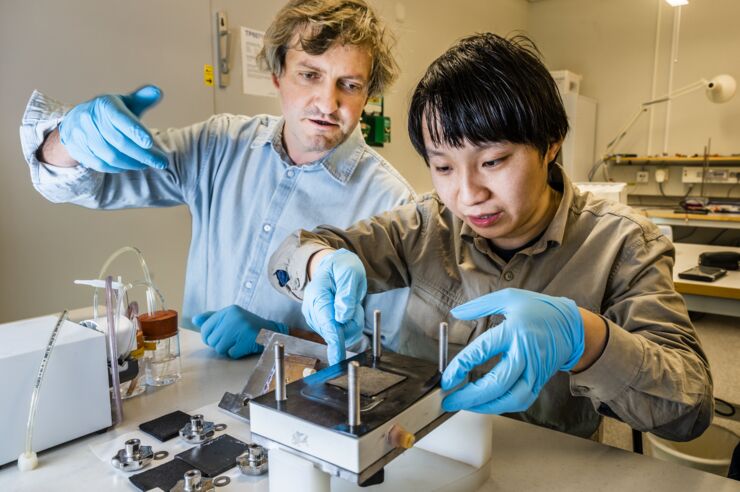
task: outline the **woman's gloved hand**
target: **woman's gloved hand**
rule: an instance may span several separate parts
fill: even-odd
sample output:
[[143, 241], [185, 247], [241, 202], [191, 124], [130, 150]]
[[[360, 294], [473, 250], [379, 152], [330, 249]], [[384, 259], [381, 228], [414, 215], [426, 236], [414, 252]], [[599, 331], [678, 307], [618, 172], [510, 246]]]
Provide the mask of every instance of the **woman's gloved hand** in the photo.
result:
[[359, 257], [353, 253], [344, 249], [339, 249], [323, 257], [314, 271], [311, 280], [305, 288], [302, 312], [309, 326], [328, 343], [327, 355], [330, 364], [334, 364], [346, 358], [346, 347], [350, 347], [360, 341], [364, 324], [364, 310], [362, 303], [367, 292], [367, 283], [365, 269]]
[[193, 324], [200, 328], [202, 340], [207, 345], [215, 349], [219, 354], [236, 359], [252, 354], [261, 353], [264, 347], [255, 342], [259, 332], [262, 328], [285, 334], [288, 333], [288, 327], [284, 324], [264, 319], [236, 305], [231, 305], [216, 312], [208, 311], [197, 315], [192, 318]]
[[505, 289], [477, 298], [450, 311], [458, 319], [471, 320], [495, 314], [503, 314], [507, 319], [499, 325], [489, 329], [474, 340], [453, 359], [443, 373], [442, 386], [443, 390], [450, 390], [463, 382], [473, 368], [500, 354], [500, 362], [479, 380], [467, 384], [444, 399], [443, 408], [447, 411], [468, 410], [483, 413], [499, 414], [526, 410], [534, 402], [545, 383], [558, 371], [568, 371], [576, 365], [584, 351], [584, 323], [580, 312], [574, 301], [561, 297], [555, 297], [519, 289]]
[[142, 170], [151, 167], [164, 170], [168, 164], [167, 156], [155, 146], [152, 136], [149, 131], [139, 120], [144, 111], [158, 103], [162, 96], [161, 90], [157, 86], [147, 85], [127, 95], [102, 95], [76, 106], [64, 117], [59, 126], [60, 140], [69, 155], [84, 167], [107, 173], [118, 173], [131, 170]]

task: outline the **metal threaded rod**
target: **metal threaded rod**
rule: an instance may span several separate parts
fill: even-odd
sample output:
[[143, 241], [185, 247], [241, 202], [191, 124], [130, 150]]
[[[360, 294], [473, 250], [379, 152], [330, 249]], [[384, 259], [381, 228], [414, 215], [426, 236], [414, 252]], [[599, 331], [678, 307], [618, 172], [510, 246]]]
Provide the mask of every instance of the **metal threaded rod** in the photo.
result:
[[275, 370], [274, 369], [275, 390], [275, 395], [276, 401], [284, 401], [287, 399], [286, 394], [286, 389], [284, 373], [284, 344], [279, 343], [274, 346]]
[[381, 333], [381, 310], [374, 310], [374, 318], [373, 341], [373, 357], [376, 361], [380, 359], [382, 354]]
[[359, 367], [359, 363], [356, 361], [351, 361], [348, 367], [348, 404], [349, 426], [352, 427], [356, 427], [361, 424], [360, 409]]
[[448, 361], [448, 323], [442, 321], [439, 326], [439, 372], [442, 373], [446, 369]]

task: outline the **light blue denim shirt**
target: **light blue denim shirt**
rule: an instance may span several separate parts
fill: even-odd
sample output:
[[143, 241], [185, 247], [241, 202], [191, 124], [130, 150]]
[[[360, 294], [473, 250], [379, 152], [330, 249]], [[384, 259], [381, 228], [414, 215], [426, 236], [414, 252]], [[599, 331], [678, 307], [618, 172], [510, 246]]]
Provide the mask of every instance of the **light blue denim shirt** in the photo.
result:
[[[50, 201], [72, 203], [89, 208], [114, 209], [187, 205], [192, 216], [192, 235], [187, 267], [182, 316], [185, 325], [193, 314], [237, 304], [262, 317], [307, 329], [299, 303], [286, 298], [271, 287], [267, 270], [268, 260], [282, 240], [297, 229], [311, 229], [323, 223], [345, 228], [357, 221], [415, 199], [413, 189], [388, 162], [366, 145], [358, 127], [348, 139], [319, 161], [301, 166], [293, 165], [281, 145], [283, 119], [265, 115], [251, 117], [221, 114], [186, 128], [152, 132], [158, 144], [169, 156], [169, 168], [117, 174], [100, 173], [83, 167], [59, 168], [38, 161], [35, 154], [46, 134], [55, 129], [70, 107], [34, 91], [24, 114], [20, 131], [24, 155], [29, 164], [34, 187]], [[371, 296], [366, 303], [366, 329], [371, 331], [372, 309], [382, 309], [385, 345], [392, 349], [398, 348], [398, 331], [408, 295], [408, 288]]]

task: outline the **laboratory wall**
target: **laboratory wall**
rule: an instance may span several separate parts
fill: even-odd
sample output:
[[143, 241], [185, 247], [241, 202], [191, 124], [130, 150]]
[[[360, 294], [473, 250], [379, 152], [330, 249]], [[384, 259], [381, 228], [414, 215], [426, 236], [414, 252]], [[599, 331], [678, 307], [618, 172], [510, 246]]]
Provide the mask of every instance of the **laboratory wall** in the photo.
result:
[[[441, 0], [411, 0], [400, 2], [392, 0], [374, 0], [376, 5], [398, 35], [398, 55], [401, 72], [400, 78], [386, 96], [386, 112], [392, 119], [392, 142], [379, 150], [410, 182], [420, 193], [431, 189], [431, 180], [425, 163], [413, 150], [407, 132], [407, 110], [414, 89], [429, 64], [460, 38], [479, 32], [489, 31], [504, 35], [527, 29], [527, 19], [528, 3], [523, 0], [461, 0], [457, 1]], [[399, 18], [399, 12], [404, 15]]]
[[[528, 18], [529, 30], [544, 54], [550, 69], [567, 69], [582, 75], [580, 92], [599, 101], [596, 131], [596, 154], [601, 155], [608, 144], [630, 120], [642, 102], [667, 94], [675, 16], [679, 11], [662, 0], [541, 0], [529, 3]], [[673, 90], [678, 89], [700, 79], [726, 73], [740, 80], [740, 30], [736, 27], [740, 16], [740, 2], [733, 0], [691, 0], [688, 6], [682, 6], [673, 69]], [[740, 96], [722, 104], [712, 104], [700, 90], [672, 101], [667, 148], [667, 154], [701, 155], [710, 138], [712, 154], [732, 155], [740, 153]], [[666, 104], [655, 105], [652, 124], [653, 132], [649, 132], [651, 114], [643, 114], [615, 151], [641, 155], [662, 153], [664, 149]], [[669, 168], [669, 180], [663, 188], [668, 195], [679, 197], [689, 189], [680, 182], [680, 167]], [[660, 195], [652, 167], [648, 184], [631, 184], [627, 190], [633, 197]], [[633, 183], [638, 167], [611, 167], [610, 178]], [[707, 191], [714, 196], [725, 196], [730, 190], [730, 185], [707, 186]], [[740, 196], [740, 187], [736, 187], [732, 196]]]
[[[238, 45], [240, 25], [264, 30], [283, 1], [235, 0], [130, 0], [123, 2], [33, 0], [3, 0], [0, 4], [0, 64], [4, 74], [0, 89], [0, 232], [0, 322], [90, 305], [92, 295], [88, 288], [73, 285], [73, 279], [96, 277], [106, 257], [121, 246], [132, 245], [141, 249], [170, 307], [180, 308], [190, 234], [190, 217], [187, 208], [108, 211], [104, 212], [49, 203], [33, 189], [19, 143], [18, 128], [25, 105], [34, 88], [64, 102], [77, 103], [105, 92], [125, 93], [145, 83], [157, 83], [166, 93], [163, 102], [145, 115], [144, 122], [151, 127], [177, 127], [200, 121], [217, 112], [253, 114], [279, 112], [278, 99], [243, 95]], [[504, 34], [527, 27], [528, 3], [524, 0], [460, 0], [456, 2], [441, 0], [371, 0], [398, 36], [397, 53], [403, 74], [386, 96], [385, 111], [392, 121], [392, 141], [379, 151], [395, 165], [420, 192], [431, 188], [427, 169], [410, 145], [406, 132], [406, 110], [413, 88], [428, 64], [457, 39], [477, 31], [492, 31]], [[203, 65], [215, 63], [213, 36], [215, 10], [228, 11], [232, 37], [232, 84], [224, 90], [204, 84]], [[134, 260], [118, 262], [115, 269], [131, 280], [140, 277]]]
[[[0, 65], [4, 74], [0, 86], [0, 241], [0, 322], [91, 305], [92, 289], [73, 285], [73, 279], [95, 278], [107, 257], [120, 246], [129, 245], [140, 247], [169, 306], [180, 307], [185, 263], [190, 236], [190, 218], [186, 208], [109, 211], [104, 212], [50, 203], [33, 189], [28, 168], [22, 156], [18, 131], [26, 102], [35, 88], [63, 102], [77, 103], [106, 92], [125, 93], [147, 83], [155, 83], [164, 89], [164, 101], [145, 115], [144, 122], [151, 127], [181, 126], [207, 118], [213, 112], [213, 90], [203, 84], [203, 64], [211, 63], [210, 6], [201, 0], [128, 0], [124, 2], [102, 2], [91, 0], [3, 0], [0, 4]], [[142, 278], [133, 261], [123, 260], [113, 268], [131, 280]]]

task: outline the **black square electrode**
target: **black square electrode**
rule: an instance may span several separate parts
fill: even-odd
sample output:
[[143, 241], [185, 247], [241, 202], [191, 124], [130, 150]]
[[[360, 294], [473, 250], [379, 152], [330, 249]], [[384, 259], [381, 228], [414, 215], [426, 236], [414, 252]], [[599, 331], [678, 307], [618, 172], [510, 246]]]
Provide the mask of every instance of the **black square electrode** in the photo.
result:
[[186, 424], [190, 422], [191, 416], [188, 414], [178, 410], [149, 421], [143, 423], [139, 425], [140, 430], [150, 435], [163, 442], [178, 436], [180, 429]]
[[158, 488], [165, 491], [171, 490], [178, 482], [183, 479], [186, 472], [195, 468], [188, 463], [178, 459], [173, 459], [163, 464], [140, 473], [130, 476], [129, 479], [139, 490], [146, 491]]
[[176, 455], [176, 459], [188, 463], [191, 467], [200, 470], [205, 477], [214, 478], [223, 473], [236, 466], [236, 458], [247, 449], [247, 444], [227, 434], [223, 434], [211, 440], [205, 442], [191, 449], [180, 453]]

